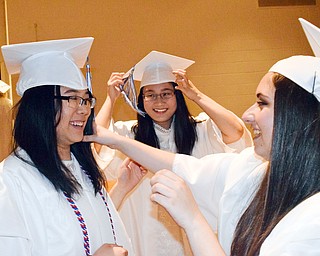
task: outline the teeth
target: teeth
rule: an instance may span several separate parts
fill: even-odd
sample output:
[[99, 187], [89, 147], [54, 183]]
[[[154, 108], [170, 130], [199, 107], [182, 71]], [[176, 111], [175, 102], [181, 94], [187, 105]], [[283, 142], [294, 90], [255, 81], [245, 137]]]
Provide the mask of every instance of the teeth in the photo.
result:
[[157, 112], [165, 112], [167, 110], [165, 109], [153, 109]]
[[71, 123], [72, 125], [82, 127], [84, 124], [84, 122], [80, 121], [75, 122], [77, 121], [72, 121]]
[[259, 130], [253, 130], [253, 134], [256, 135], [260, 135], [261, 133], [261, 131]]

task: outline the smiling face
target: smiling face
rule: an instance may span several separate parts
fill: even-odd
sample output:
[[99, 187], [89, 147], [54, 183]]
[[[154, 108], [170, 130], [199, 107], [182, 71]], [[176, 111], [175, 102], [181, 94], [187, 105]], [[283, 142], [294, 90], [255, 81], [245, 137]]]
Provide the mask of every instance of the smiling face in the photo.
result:
[[272, 138], [273, 128], [274, 106], [275, 87], [272, 80], [274, 73], [270, 72], [263, 77], [258, 86], [256, 92], [257, 99], [256, 103], [246, 110], [242, 117], [245, 122], [250, 125], [253, 131], [253, 139], [254, 143], [255, 153], [267, 160], [269, 160], [271, 149]]
[[159, 94], [162, 93], [166, 93], [166, 92], [170, 93], [174, 91], [174, 89], [171, 83], [163, 83], [159, 84], [149, 85], [143, 87], [143, 95], [150, 94], [158, 94], [156, 100], [152, 101], [143, 100], [144, 108], [147, 114], [152, 118], [154, 122], [166, 129], [169, 129], [175, 112], [177, 108], [177, 103], [175, 94], [169, 99], [162, 99]]
[[[63, 160], [67, 160], [70, 156], [70, 146], [75, 143], [82, 141], [85, 125], [90, 114], [91, 110], [89, 106], [84, 104], [75, 108], [69, 107], [68, 100], [62, 100], [62, 106], [61, 111], [60, 120], [56, 128], [58, 149], [60, 156]], [[60, 90], [61, 96], [79, 96], [85, 99], [90, 97], [87, 90], [76, 90], [61, 86]]]

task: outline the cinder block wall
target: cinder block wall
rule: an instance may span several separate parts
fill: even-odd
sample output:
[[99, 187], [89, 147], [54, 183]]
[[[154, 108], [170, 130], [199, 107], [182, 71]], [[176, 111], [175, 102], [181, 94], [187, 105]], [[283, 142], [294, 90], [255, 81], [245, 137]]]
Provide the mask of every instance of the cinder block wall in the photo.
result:
[[[58, 1], [16, 0], [8, 2], [8, 22], [10, 43], [15, 43], [86, 36], [94, 36], [95, 40], [90, 54], [93, 76], [93, 90], [98, 99], [98, 111], [106, 95], [106, 82], [112, 71], [126, 71], [139, 60], [152, 50], [162, 51], [195, 60], [195, 64], [188, 69], [189, 78], [204, 92], [241, 117], [244, 110], [255, 101], [255, 89], [261, 77], [275, 61], [296, 54], [312, 54], [309, 46], [298, 21], [300, 16], [319, 26], [320, 16], [319, 4], [315, 6], [295, 6], [258, 8], [258, 0], [174, 1], [128, 1], [106, 1], [98, 0], [88, 1], [80, 0]], [[135, 113], [120, 99], [117, 104], [114, 118], [124, 120], [135, 118]], [[191, 112], [195, 115], [201, 111], [194, 103], [188, 102]], [[19, 97], [13, 92], [15, 102]], [[3, 23], [0, 23], [3, 32]], [[15, 76], [13, 82], [17, 81]]]

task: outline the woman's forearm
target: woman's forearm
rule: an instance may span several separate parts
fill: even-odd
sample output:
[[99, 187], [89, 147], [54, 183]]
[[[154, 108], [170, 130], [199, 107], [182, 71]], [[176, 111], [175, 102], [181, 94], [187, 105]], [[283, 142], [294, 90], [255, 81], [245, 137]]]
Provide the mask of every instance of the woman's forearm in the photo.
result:
[[116, 183], [111, 189], [109, 193], [109, 194], [114, 205], [117, 210], [119, 210], [120, 206], [122, 203], [126, 195], [127, 194], [120, 189], [119, 190]]
[[240, 139], [243, 135], [244, 129], [238, 118], [231, 112], [216, 102], [205, 94], [198, 92], [200, 93], [195, 97], [194, 102], [206, 112], [209, 117], [213, 120], [220, 130], [222, 134], [224, 142], [228, 144], [232, 143]]
[[170, 169], [171, 171], [175, 155], [174, 153], [164, 151], [147, 145], [132, 139], [115, 134], [114, 135], [114, 141], [109, 144], [110, 147], [119, 150], [130, 158], [144, 167], [149, 170], [155, 172], [161, 169]]
[[226, 255], [223, 250], [218, 240], [216, 235], [210, 227], [205, 219], [201, 213], [195, 219], [194, 217], [193, 222], [190, 227], [185, 228], [186, 233], [194, 256], [224, 256]]
[[137, 141], [114, 133], [103, 127], [97, 125], [96, 134], [92, 135], [88, 135], [84, 136], [83, 141], [99, 143], [100, 144], [109, 146], [111, 148], [116, 149], [120, 151], [139, 164], [149, 170], [155, 172], [161, 169], [167, 169], [171, 170], [175, 156], [175, 154], [170, 152], [163, 151], [159, 149], [152, 147]]

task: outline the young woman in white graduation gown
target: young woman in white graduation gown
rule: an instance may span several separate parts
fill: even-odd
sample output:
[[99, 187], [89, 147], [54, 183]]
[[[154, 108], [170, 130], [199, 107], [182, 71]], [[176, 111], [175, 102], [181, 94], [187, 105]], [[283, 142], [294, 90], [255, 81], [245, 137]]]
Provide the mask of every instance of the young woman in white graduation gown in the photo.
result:
[[[93, 38], [78, 38], [74, 39], [58, 40], [3, 46], [2, 50], [7, 68], [10, 73], [20, 72], [17, 91], [21, 98], [16, 107], [14, 131], [14, 152], [0, 164], [0, 255], [38, 256], [123, 255], [134, 255], [130, 240], [114, 205], [104, 187], [105, 180], [93, 157], [90, 144], [82, 142], [85, 126], [95, 104], [95, 99], [87, 87], [87, 83], [80, 70], [88, 54]], [[138, 182], [142, 175], [138, 166], [127, 160], [122, 167], [122, 172], [134, 173], [133, 178], [128, 180], [132, 186]]]
[[[100, 127], [97, 135], [89, 136], [85, 139], [106, 144], [121, 151], [147, 168], [157, 172], [151, 180], [152, 188], [152, 200], [164, 206], [187, 233], [194, 255], [288, 255], [293, 256], [304, 255], [313, 256], [320, 255], [320, 142], [320, 85], [319, 80], [320, 58], [309, 56], [294, 56], [277, 62], [261, 80], [256, 91], [257, 101], [244, 113], [243, 118], [253, 129], [254, 137], [254, 147], [243, 150], [240, 154], [225, 153], [209, 155], [201, 159], [162, 151], [114, 134]], [[218, 220], [218, 235], [213, 230], [215, 221]]]
[[[225, 152], [239, 152], [248, 146], [252, 146], [252, 140], [249, 132], [242, 121], [238, 117], [198, 90], [188, 78], [185, 70], [179, 69], [187, 66], [191, 61], [179, 57], [153, 51], [135, 65], [134, 76], [135, 80], [141, 80], [138, 98], [138, 108], [145, 112], [145, 117], [137, 113], [137, 120], [122, 121], [112, 122], [111, 117], [115, 103], [121, 94], [120, 89], [123, 85], [124, 73], [112, 73], [108, 82], [108, 94], [104, 104], [96, 117], [96, 123], [101, 125], [118, 134], [135, 139], [148, 145], [156, 147], [166, 151], [189, 154], [199, 158], [209, 154]], [[139, 185], [126, 198], [119, 210], [120, 215], [131, 238], [136, 252], [141, 256], [190, 255], [188, 243], [182, 231], [165, 210], [160, 206], [151, 202], [149, 198], [151, 194], [150, 180], [153, 174], [149, 171]], [[95, 158], [110, 179], [118, 177], [117, 168], [126, 156], [120, 152], [103, 146]], [[184, 95], [194, 102], [204, 111], [196, 117], [191, 116], [187, 107]]]

